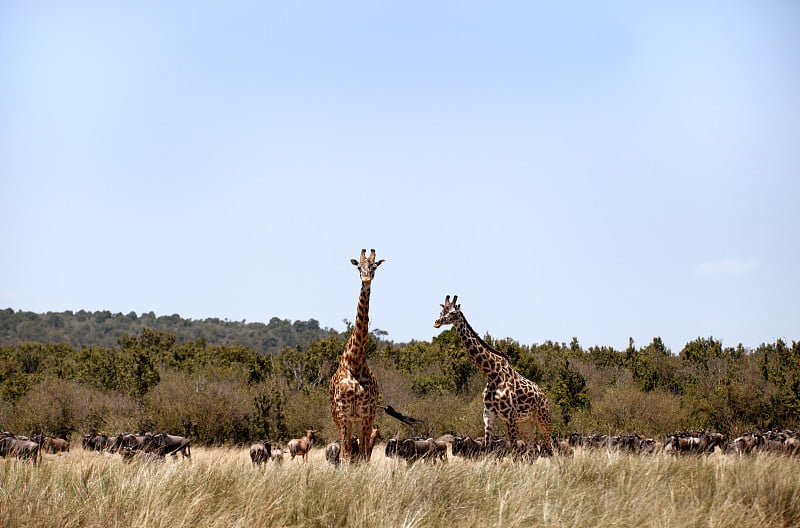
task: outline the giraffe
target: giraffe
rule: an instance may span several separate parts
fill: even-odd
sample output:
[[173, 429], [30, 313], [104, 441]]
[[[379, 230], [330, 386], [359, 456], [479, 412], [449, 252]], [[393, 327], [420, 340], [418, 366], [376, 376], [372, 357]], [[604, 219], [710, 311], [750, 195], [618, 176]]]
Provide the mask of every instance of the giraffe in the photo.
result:
[[487, 450], [492, 443], [494, 421], [498, 417], [506, 424], [508, 440], [515, 442], [519, 434], [529, 450], [533, 444], [536, 424], [543, 437], [546, 454], [553, 454], [552, 427], [548, 401], [544, 393], [537, 384], [521, 375], [511, 364], [506, 355], [488, 345], [472, 328], [462, 313], [460, 304], [456, 304], [457, 296], [451, 302], [448, 294], [443, 305], [441, 314], [434, 324], [435, 329], [448, 324], [453, 325], [463, 344], [474, 361], [487, 377], [487, 384], [483, 392], [484, 445]]
[[369, 441], [376, 413], [379, 393], [377, 382], [366, 363], [365, 351], [368, 335], [368, 318], [371, 284], [376, 270], [385, 260], [376, 261], [375, 249], [371, 250], [369, 257], [366, 256], [366, 250], [362, 248], [360, 260], [351, 259], [351, 263], [359, 269], [361, 280], [361, 287], [354, 330], [345, 347], [338, 367], [331, 379], [329, 389], [332, 416], [340, 433], [341, 457], [348, 461], [353, 458], [351, 435], [356, 431], [359, 441], [356, 459], [370, 460], [371, 451]]

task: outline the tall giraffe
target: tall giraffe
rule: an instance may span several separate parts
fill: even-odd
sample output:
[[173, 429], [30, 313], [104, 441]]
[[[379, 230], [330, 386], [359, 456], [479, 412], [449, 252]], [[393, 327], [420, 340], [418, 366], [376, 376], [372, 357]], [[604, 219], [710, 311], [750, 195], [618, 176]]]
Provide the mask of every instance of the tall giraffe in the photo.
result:
[[462, 313], [460, 305], [456, 304], [457, 296], [451, 302], [448, 294], [442, 307], [442, 312], [434, 324], [435, 329], [448, 324], [453, 325], [463, 344], [474, 361], [487, 377], [487, 384], [483, 392], [484, 446], [488, 447], [493, 439], [493, 428], [495, 420], [498, 416], [506, 425], [508, 438], [513, 444], [519, 435], [529, 449], [533, 445], [536, 424], [543, 437], [545, 453], [553, 454], [552, 427], [548, 401], [544, 393], [537, 384], [521, 375], [511, 364], [506, 355], [488, 345], [472, 328]]
[[346, 345], [338, 367], [333, 375], [329, 385], [329, 395], [331, 403], [331, 413], [340, 435], [341, 456], [348, 461], [353, 457], [351, 435], [357, 431], [359, 441], [357, 459], [370, 460], [371, 451], [368, 447], [373, 424], [376, 413], [379, 392], [377, 382], [366, 362], [365, 351], [368, 335], [368, 318], [371, 284], [376, 270], [385, 260], [376, 261], [374, 248], [366, 257], [366, 250], [362, 249], [359, 261], [351, 258], [351, 263], [359, 269], [361, 280], [361, 287], [354, 330]]

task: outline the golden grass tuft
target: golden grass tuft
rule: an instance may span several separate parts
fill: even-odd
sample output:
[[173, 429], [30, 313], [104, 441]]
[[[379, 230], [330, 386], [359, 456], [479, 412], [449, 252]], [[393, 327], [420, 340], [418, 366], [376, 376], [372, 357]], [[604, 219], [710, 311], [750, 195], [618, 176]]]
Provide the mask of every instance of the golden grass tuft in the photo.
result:
[[489, 526], [520, 527], [543, 526], [576, 527], [617, 526], [690, 527], [800, 526], [800, 460], [766, 455], [740, 458], [718, 454], [708, 457], [633, 456], [624, 454], [578, 451], [573, 459], [543, 459], [529, 465], [504, 462], [473, 462], [450, 458], [449, 464], [408, 466], [403, 462], [386, 459], [378, 445], [370, 464], [336, 468], [326, 463], [321, 448], [312, 451], [307, 461], [286, 459], [282, 467], [271, 462], [262, 468], [252, 468], [246, 448], [193, 448], [192, 462], [169, 459], [163, 463], [123, 463], [119, 456], [75, 450], [67, 455], [46, 455], [37, 466], [12, 459], [0, 460], [0, 527], [209, 527], [298, 526], [485, 527]]

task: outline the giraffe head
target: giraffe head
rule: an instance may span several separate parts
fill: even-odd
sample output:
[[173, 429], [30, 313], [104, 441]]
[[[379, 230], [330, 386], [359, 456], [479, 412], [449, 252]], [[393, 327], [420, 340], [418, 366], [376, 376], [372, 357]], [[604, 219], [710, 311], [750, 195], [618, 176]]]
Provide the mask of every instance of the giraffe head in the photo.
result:
[[442, 307], [442, 311], [438, 319], [434, 323], [434, 327], [437, 328], [447, 324], [454, 324], [461, 315], [460, 304], [456, 304], [457, 299], [457, 295], [454, 296], [452, 302], [450, 300], [450, 296], [447, 295], [444, 304], [440, 305]]
[[366, 256], [366, 250], [362, 248], [360, 259], [361, 260], [351, 259], [351, 263], [359, 269], [362, 282], [369, 283], [374, 278], [375, 270], [384, 262], [384, 258], [378, 261], [375, 260], [376, 256], [375, 250], [371, 249], [369, 257]]

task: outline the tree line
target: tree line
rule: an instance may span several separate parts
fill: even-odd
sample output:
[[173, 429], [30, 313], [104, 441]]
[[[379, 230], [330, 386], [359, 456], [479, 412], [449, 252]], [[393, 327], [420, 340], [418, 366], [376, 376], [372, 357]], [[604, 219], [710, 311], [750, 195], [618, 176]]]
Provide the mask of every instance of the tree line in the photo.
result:
[[308, 346], [311, 341], [322, 339], [334, 332], [320, 327], [319, 322], [313, 319], [292, 322], [274, 317], [268, 323], [221, 320], [217, 318], [208, 318], [201, 320], [185, 319], [176, 314], [157, 316], [152, 312], [137, 315], [134, 311], [127, 314], [106, 311], [78, 311], [50, 312], [42, 314], [8, 308], [0, 311], [0, 343], [6, 344], [28, 342], [50, 343], [65, 342], [77, 348], [88, 346], [114, 347], [123, 335], [137, 335], [144, 327], [174, 335], [179, 341], [200, 340], [215, 344], [243, 345], [263, 354], [275, 354], [285, 347]]
[[[91, 431], [114, 433], [122, 431], [167, 430], [206, 444], [241, 444], [260, 439], [286, 441], [313, 426], [322, 442], [336, 438], [337, 433], [330, 415], [327, 387], [352, 329], [349, 323], [345, 331], [321, 330], [315, 320], [275, 325], [293, 329], [297, 335], [319, 330], [322, 334], [305, 342], [295, 340], [270, 354], [221, 334], [193, 338], [146, 326], [119, 335], [113, 344], [74, 344], [69, 338], [28, 340], [8, 339], [8, 326], [3, 326], [0, 348], [0, 428], [26, 433], [41, 432], [68, 437]], [[616, 434], [634, 432], [656, 437], [684, 430], [710, 429], [730, 436], [758, 429], [797, 428], [800, 417], [800, 341], [765, 343], [755, 348], [727, 347], [712, 337], [698, 337], [673, 354], [658, 337], [642, 347], [631, 341], [624, 351], [605, 346], [583, 347], [575, 337], [569, 344], [554, 342], [526, 345], [511, 339], [496, 339], [487, 333], [483, 339], [508, 356], [518, 371], [544, 388], [550, 402], [556, 433], [564, 437], [571, 432]], [[482, 391], [485, 381], [452, 328], [427, 341], [393, 342], [373, 331], [367, 345], [367, 359], [379, 382], [382, 402], [425, 421], [413, 430], [381, 413], [376, 419], [387, 434], [482, 434]], [[109, 319], [94, 320], [101, 328]]]

